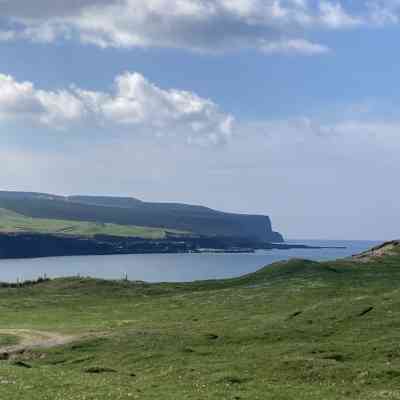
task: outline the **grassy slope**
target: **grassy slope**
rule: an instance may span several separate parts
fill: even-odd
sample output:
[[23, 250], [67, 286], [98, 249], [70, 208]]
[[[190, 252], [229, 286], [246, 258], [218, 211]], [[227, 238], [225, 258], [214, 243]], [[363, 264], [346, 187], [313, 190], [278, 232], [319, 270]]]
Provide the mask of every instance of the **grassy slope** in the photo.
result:
[[[53, 399], [145, 399], [179, 400], [184, 399], [308, 399], [364, 399], [400, 399], [400, 252], [365, 263], [343, 261], [320, 263], [296, 260], [286, 263], [278, 263], [255, 274], [232, 280], [186, 284], [164, 284], [152, 285], [79, 279], [62, 279], [17, 289], [0, 288], [0, 327], [95, 335], [90, 339], [57, 348], [26, 353], [18, 356], [33, 368], [16, 365], [13, 361], [0, 361], [0, 398], [17, 398], [21, 400]], [[92, 372], [104, 368], [103, 373], [88, 373], [92, 367]]]
[[188, 234], [180, 231], [167, 230], [160, 228], [156, 228], [133, 226], [125, 226], [114, 224], [100, 224], [89, 222], [58, 220], [34, 218], [29, 218], [11, 211], [0, 208], [0, 232], [28, 232], [72, 235], [93, 236], [98, 234], [128, 237], [137, 237], [149, 239], [158, 239], [166, 237], [166, 231], [183, 235]]

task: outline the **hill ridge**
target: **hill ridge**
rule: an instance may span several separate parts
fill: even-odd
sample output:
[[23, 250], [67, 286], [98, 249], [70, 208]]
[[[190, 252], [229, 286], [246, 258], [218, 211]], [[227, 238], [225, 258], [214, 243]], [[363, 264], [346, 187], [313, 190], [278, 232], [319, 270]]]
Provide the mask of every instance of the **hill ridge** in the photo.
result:
[[130, 225], [188, 231], [197, 234], [208, 236], [241, 237], [251, 238], [268, 242], [283, 242], [283, 238], [280, 233], [273, 231], [270, 216], [229, 213], [211, 209], [207, 207], [176, 203], [156, 203], [146, 202], [130, 197], [94, 196], [62, 196], [45, 193], [5, 191], [0, 191], [0, 207], [33, 218], [56, 219], [92, 222], [110, 223], [122, 225]]

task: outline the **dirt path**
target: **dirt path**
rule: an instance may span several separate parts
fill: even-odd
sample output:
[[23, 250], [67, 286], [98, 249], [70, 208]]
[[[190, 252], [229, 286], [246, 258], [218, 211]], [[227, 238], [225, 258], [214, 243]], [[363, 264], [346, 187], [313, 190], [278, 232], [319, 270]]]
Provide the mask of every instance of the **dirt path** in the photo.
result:
[[70, 343], [80, 338], [79, 336], [65, 335], [57, 333], [22, 329], [0, 329], [0, 334], [16, 336], [21, 341], [16, 345], [0, 347], [0, 357], [2, 357], [17, 353], [23, 352], [28, 350], [49, 348], [59, 346]]

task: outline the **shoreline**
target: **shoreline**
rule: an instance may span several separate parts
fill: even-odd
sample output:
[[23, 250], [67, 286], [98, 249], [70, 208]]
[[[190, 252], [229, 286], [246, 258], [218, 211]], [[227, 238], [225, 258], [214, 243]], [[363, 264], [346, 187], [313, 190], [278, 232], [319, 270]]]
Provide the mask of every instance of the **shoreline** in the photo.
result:
[[284, 250], [294, 250], [298, 249], [311, 250], [334, 249], [346, 249], [346, 246], [312, 246], [303, 244], [275, 243], [260, 242], [249, 239], [216, 237], [212, 238], [204, 237], [194, 238], [169, 238], [156, 240], [127, 237], [96, 236], [90, 237], [28, 233], [0, 233], [0, 260], [20, 260], [59, 257], [130, 255], [195, 254], [253, 254], [259, 251]]
[[[96, 281], [134, 282], [139, 281], [149, 284], [165, 283], [189, 283], [198, 281], [219, 280], [231, 279], [254, 272], [277, 263], [284, 262], [294, 259], [305, 259], [319, 261], [334, 261], [342, 259], [351, 258], [353, 254], [358, 254], [368, 249], [368, 244], [363, 248], [354, 248], [349, 244], [347, 251], [329, 252], [325, 253], [323, 249], [334, 249], [327, 246], [321, 247], [320, 250], [308, 248], [303, 252], [282, 251], [282, 256], [279, 250], [271, 251], [256, 251], [254, 255], [248, 253], [210, 252], [175, 253], [161, 254], [118, 254], [109, 259], [103, 255], [48, 257], [4, 259], [0, 261], [0, 266], [6, 271], [14, 271], [14, 273], [5, 273], [0, 283], [22, 285], [26, 282], [41, 281], [50, 278], [50, 280], [65, 279], [92, 279]], [[242, 264], [245, 268], [237, 268], [238, 264]], [[331, 258], [325, 258], [324, 254]]]

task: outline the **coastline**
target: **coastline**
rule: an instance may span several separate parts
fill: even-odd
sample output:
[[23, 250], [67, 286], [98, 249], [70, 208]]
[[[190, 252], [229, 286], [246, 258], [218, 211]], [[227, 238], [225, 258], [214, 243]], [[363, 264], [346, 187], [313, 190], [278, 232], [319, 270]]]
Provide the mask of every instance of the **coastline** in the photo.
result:
[[262, 242], [249, 238], [221, 237], [169, 237], [162, 239], [144, 239], [132, 237], [122, 237], [101, 235], [87, 236], [62, 235], [29, 233], [0, 233], [0, 259], [26, 259], [77, 256], [137, 254], [173, 254], [212, 253], [249, 254], [261, 250], [268, 250], [279, 249], [283, 250], [296, 249], [321, 249], [325, 248], [340, 249], [345, 247], [330, 247], [312, 246], [300, 244]]

